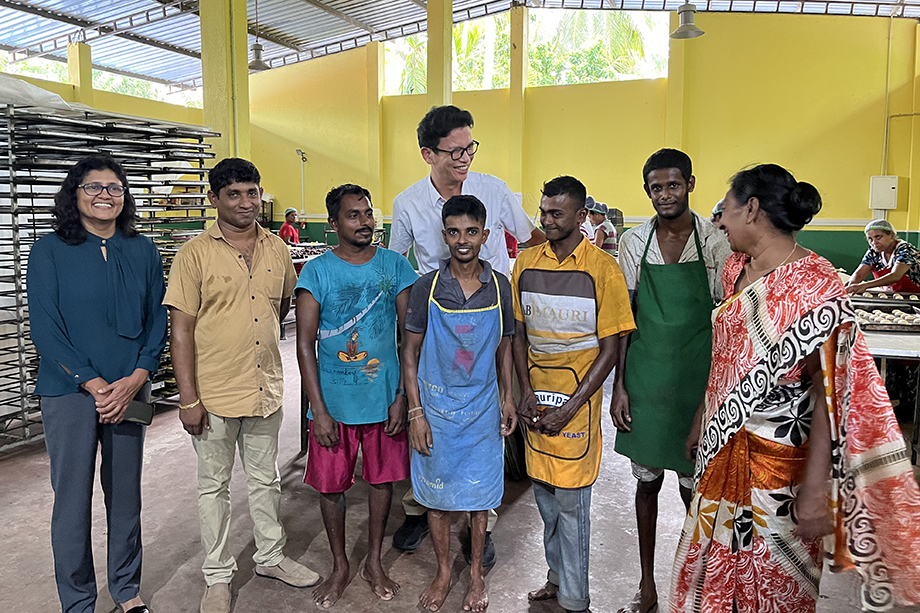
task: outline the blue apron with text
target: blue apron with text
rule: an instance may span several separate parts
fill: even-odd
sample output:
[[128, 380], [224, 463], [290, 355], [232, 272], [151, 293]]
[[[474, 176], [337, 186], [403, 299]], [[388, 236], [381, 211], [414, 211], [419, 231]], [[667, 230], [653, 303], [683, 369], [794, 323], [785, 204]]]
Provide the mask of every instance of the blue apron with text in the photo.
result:
[[503, 494], [503, 441], [500, 433], [501, 415], [496, 366], [496, 352], [502, 337], [501, 303], [497, 280], [493, 274], [496, 290], [496, 305], [482, 309], [462, 310], [444, 310], [433, 297], [440, 273], [436, 273], [428, 300], [428, 328], [420, 353], [418, 382], [424, 414], [431, 428], [433, 445], [430, 457], [413, 450], [411, 454], [411, 477], [416, 500], [426, 507], [444, 511], [480, 511], [499, 507]]

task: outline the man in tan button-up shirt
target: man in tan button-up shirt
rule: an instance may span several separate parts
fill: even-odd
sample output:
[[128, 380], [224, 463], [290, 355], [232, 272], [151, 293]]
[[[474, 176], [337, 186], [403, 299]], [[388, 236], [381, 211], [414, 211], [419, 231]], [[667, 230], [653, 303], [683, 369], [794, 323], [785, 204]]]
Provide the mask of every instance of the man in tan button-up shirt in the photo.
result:
[[198, 482], [199, 514], [205, 558], [203, 569], [208, 588], [201, 602], [201, 613], [228, 613], [230, 606], [229, 584], [237, 566], [228, 546], [230, 516], [229, 485], [237, 446], [246, 473], [251, 517], [254, 523], [256, 573], [278, 579], [301, 588], [317, 583], [318, 575], [282, 554], [286, 538], [280, 519], [280, 477], [277, 465], [278, 437], [282, 416], [283, 375], [279, 344], [280, 321], [289, 310], [296, 277], [287, 245], [255, 222], [261, 206], [260, 174], [251, 162], [237, 158], [221, 160], [210, 172], [208, 197], [218, 214], [217, 223], [182, 247], [173, 262], [164, 303], [171, 311], [171, 355], [180, 394], [180, 419], [198, 454]]

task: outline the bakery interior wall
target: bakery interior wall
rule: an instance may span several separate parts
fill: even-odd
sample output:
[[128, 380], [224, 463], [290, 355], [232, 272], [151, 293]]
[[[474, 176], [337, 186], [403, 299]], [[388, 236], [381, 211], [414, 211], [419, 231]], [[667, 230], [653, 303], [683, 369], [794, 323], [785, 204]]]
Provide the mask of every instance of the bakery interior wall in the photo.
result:
[[[612, 82], [526, 89], [523, 205], [530, 214], [537, 210], [541, 182], [558, 174], [573, 174], [586, 183], [591, 194], [621, 209], [629, 222], [650, 215], [650, 205], [642, 190], [641, 168], [646, 156], [661, 146], [678, 146], [693, 157], [698, 186], [690, 202], [704, 216], [725, 193], [731, 173], [751, 164], [775, 161], [818, 187], [825, 201], [818, 223], [802, 233], [799, 239], [841, 266], [853, 268], [866, 247], [859, 225], [873, 216], [868, 208], [869, 176], [895, 174], [918, 179], [888, 218], [915, 243], [920, 225], [920, 121], [910, 117], [892, 118], [887, 173], [882, 168], [887, 104], [887, 115], [920, 112], [920, 72], [917, 53], [918, 24], [915, 20], [826, 16], [700, 13], [697, 20], [707, 35], [690, 41], [672, 41], [669, 79]], [[382, 157], [379, 195], [374, 193], [375, 205], [389, 216], [394, 196], [428, 172], [418, 152], [414, 128], [426, 109], [425, 95], [381, 97], [377, 110], [368, 94], [368, 59], [363, 48], [251, 76], [253, 159], [264, 172], [266, 187], [277, 197], [275, 211], [300, 206], [300, 163], [295, 148], [307, 151], [305, 200], [314, 238], [322, 231], [324, 193], [335, 184], [368, 181], [368, 117], [378, 111]], [[453, 102], [475, 114], [474, 136], [482, 145], [473, 170], [508, 176], [509, 90], [453, 93]]]
[[[672, 41], [668, 78], [525, 89], [523, 203], [528, 213], [536, 212], [541, 182], [558, 174], [571, 173], [584, 181], [593, 195], [623, 210], [628, 225], [650, 215], [651, 208], [642, 190], [641, 167], [648, 154], [662, 146], [677, 146], [691, 154], [698, 183], [690, 204], [704, 216], [723, 195], [732, 172], [756, 162], [777, 162], [818, 187], [824, 199], [824, 210], [799, 240], [841, 266], [853, 268], [866, 247], [859, 225], [872, 216], [867, 206], [870, 175], [895, 174], [907, 178], [907, 193], [888, 217], [913, 243], [920, 239], [920, 117], [893, 117], [884, 170], [886, 116], [920, 112], [920, 64], [917, 20], [830, 16], [700, 13], [697, 20], [707, 35], [691, 41]], [[304, 205], [310, 238], [321, 239], [324, 225], [324, 195], [331, 186], [350, 181], [373, 187], [375, 205], [389, 216], [394, 196], [428, 172], [418, 153], [414, 127], [427, 108], [425, 96], [381, 96], [374, 64], [380, 52], [365, 47], [250, 76], [252, 158], [263, 174], [263, 186], [275, 196], [276, 223], [286, 207], [301, 208], [301, 162], [294, 149], [306, 151]], [[477, 120], [473, 136], [483, 144], [473, 169], [502, 177], [509, 176], [510, 90], [453, 93], [453, 103], [471, 110]], [[105, 110], [190, 123], [204, 121], [200, 110], [96, 91], [93, 106]], [[73, 86], [30, 80], [73, 101]]]

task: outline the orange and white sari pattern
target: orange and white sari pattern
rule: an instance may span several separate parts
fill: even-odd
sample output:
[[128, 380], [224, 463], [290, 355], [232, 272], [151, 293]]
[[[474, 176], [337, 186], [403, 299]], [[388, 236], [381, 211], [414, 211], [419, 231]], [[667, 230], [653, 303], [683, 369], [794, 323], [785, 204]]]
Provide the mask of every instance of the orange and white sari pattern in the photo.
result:
[[[884, 611], [896, 604], [920, 604], [920, 495], [888, 397], [856, 322], [852, 305], [830, 262], [814, 254], [780, 268], [725, 301], [714, 313], [713, 357], [696, 471], [696, 489], [680, 540], [672, 579], [670, 605], [671, 612], [740, 613], [806, 613], [815, 609], [823, 562], [828, 558], [834, 570], [856, 568], [862, 579], [861, 600], [865, 611]], [[814, 401], [810, 378], [804, 374], [804, 358], [816, 351], [820, 354], [831, 422], [833, 483], [829, 504], [835, 520], [835, 533], [822, 540], [804, 541], [795, 534], [795, 497], [804, 474]], [[732, 294], [746, 259], [737, 253], [727, 261], [723, 276], [727, 296]]]

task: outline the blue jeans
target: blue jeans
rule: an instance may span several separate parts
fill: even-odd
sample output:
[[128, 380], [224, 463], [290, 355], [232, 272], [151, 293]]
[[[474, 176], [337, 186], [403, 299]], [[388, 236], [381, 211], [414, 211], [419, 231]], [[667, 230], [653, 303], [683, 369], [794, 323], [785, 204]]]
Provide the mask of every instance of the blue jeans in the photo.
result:
[[141, 508], [141, 475], [145, 427], [137, 423], [99, 424], [94, 399], [89, 393], [80, 392], [57, 397], [41, 397], [41, 409], [47, 450], [49, 454], [54, 497], [51, 528], [55, 576], [63, 613], [94, 613], [97, 594], [91, 539], [93, 491], [97, 450], [101, 445], [102, 459], [100, 479], [104, 494], [107, 519], [107, 559], [109, 592], [116, 603], [127, 602], [138, 595], [141, 575], [142, 554], [140, 516]]
[[590, 606], [589, 585], [590, 523], [590, 510], [592, 486], [573, 489], [557, 488], [534, 480], [533, 487], [535, 499], [544, 524], [544, 543], [545, 555], [549, 570], [547, 577], [548, 581], [558, 586], [558, 604], [569, 611], [584, 611]]

